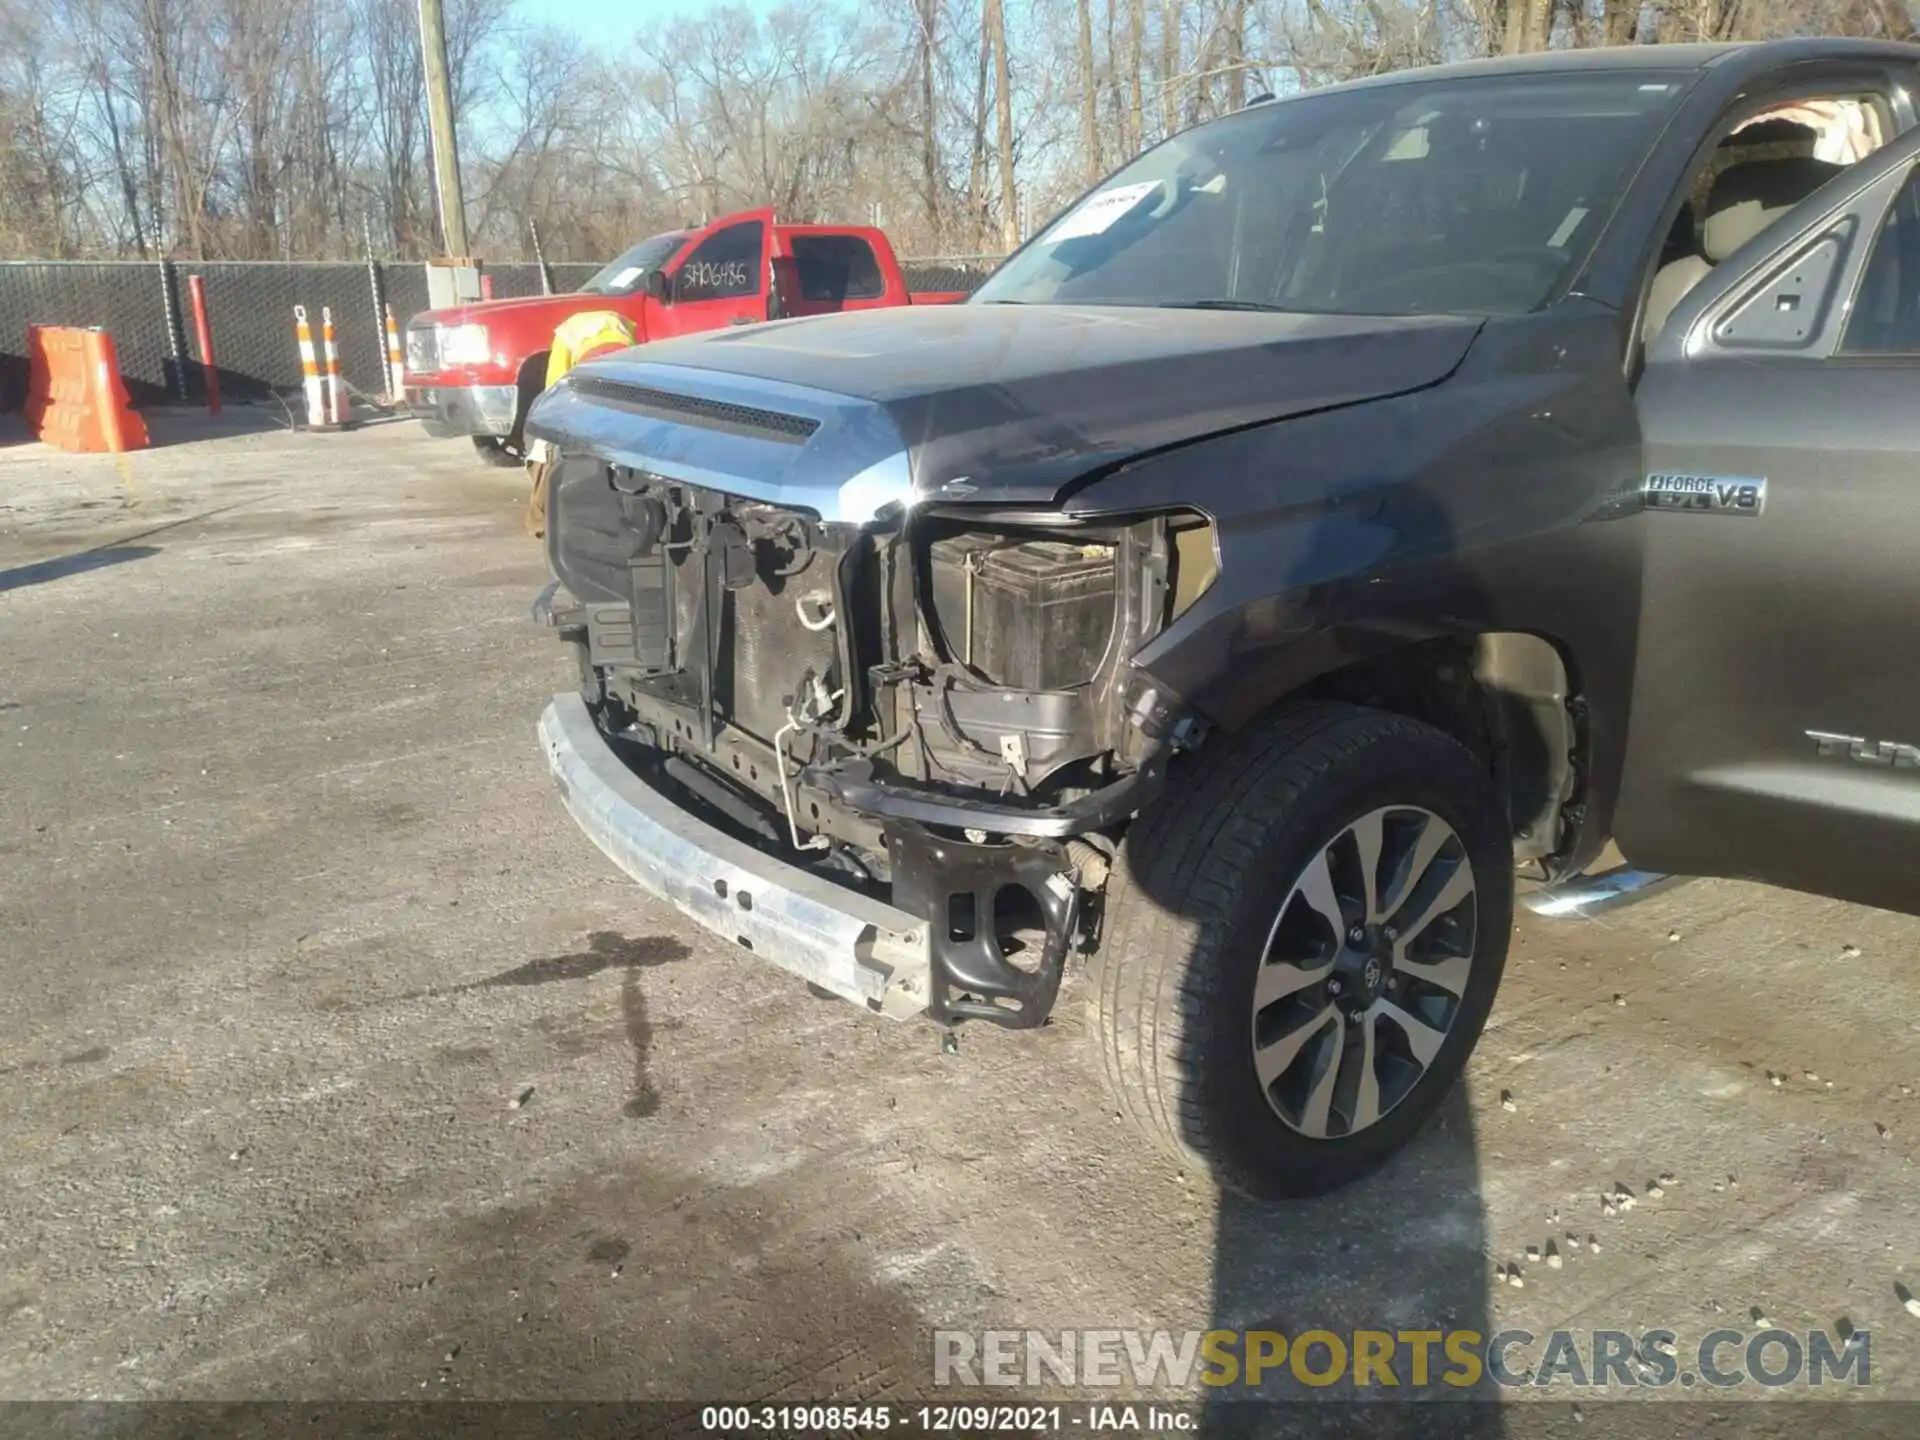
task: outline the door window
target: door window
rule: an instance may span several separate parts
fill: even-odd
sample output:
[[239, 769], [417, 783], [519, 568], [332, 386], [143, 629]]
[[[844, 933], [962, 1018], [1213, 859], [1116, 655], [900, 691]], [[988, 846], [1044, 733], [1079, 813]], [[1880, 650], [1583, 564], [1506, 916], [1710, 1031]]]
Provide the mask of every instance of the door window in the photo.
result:
[[716, 232], [700, 244], [675, 272], [674, 299], [677, 303], [756, 296], [761, 292], [762, 280], [760, 272], [763, 249], [763, 223], [755, 219]]
[[1915, 169], [1898, 192], [1877, 236], [1840, 345], [1840, 354], [1920, 354], [1920, 169]]
[[1694, 174], [1653, 276], [1643, 316], [1643, 337], [1650, 342], [1688, 293], [1737, 247], [1837, 173], [1878, 150], [1889, 130], [1881, 97], [1859, 93], [1851, 96], [1810, 97], [1768, 106], [1736, 124]]
[[802, 301], [829, 302], [878, 298], [884, 293], [885, 283], [871, 245], [863, 238], [852, 235], [795, 236], [791, 243]]

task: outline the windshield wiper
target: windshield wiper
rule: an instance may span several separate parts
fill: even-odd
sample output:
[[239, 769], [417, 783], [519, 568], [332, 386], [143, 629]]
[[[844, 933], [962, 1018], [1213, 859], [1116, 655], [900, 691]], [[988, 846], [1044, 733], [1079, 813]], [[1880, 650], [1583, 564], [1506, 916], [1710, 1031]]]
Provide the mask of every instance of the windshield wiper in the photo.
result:
[[1180, 308], [1237, 311], [1248, 311], [1285, 313], [1287, 307], [1260, 302], [1223, 298], [1202, 299], [1160, 302], [1160, 308]]

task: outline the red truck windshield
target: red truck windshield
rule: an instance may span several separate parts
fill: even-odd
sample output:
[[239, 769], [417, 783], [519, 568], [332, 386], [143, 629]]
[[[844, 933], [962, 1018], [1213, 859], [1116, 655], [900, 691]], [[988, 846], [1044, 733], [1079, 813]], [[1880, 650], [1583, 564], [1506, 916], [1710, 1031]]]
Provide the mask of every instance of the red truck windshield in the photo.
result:
[[659, 269], [675, 254], [688, 238], [688, 232], [670, 232], [651, 237], [638, 243], [595, 273], [580, 289], [582, 293], [605, 295], [625, 295], [633, 292], [646, 273]]
[[1640, 69], [1606, 74], [1560, 73], [1369, 86], [1263, 105], [1170, 139], [1115, 175], [1009, 261], [975, 296], [975, 302], [1189, 306], [1382, 315], [1524, 313], [1546, 302], [1580, 265], [1691, 77], [1682, 73]]

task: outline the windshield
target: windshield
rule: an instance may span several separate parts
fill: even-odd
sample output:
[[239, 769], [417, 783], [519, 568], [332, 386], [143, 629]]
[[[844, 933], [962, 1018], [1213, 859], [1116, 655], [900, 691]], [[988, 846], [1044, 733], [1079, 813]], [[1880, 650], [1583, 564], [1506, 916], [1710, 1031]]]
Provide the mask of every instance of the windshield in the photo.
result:
[[688, 238], [688, 232], [668, 232], [639, 242], [593, 275], [581, 288], [581, 293], [609, 295], [620, 295], [632, 292], [645, 273], [659, 269], [675, 254]]
[[1580, 264], [1690, 76], [1637, 69], [1610, 73], [1527, 75], [1359, 87], [1268, 103], [1172, 138], [1113, 176], [1005, 264], [976, 294], [974, 302], [1200, 306], [1382, 315], [1524, 313], [1544, 303]]

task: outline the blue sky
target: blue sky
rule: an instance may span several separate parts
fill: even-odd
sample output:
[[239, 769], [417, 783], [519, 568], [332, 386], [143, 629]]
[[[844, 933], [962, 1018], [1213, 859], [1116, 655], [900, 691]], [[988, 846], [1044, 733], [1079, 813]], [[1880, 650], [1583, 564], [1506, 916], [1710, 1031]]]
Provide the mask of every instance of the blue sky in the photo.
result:
[[674, 14], [698, 13], [734, 3], [759, 13], [774, 9], [780, 0], [519, 0], [518, 11], [529, 18], [554, 21], [586, 34], [623, 42], [649, 24], [657, 24]]

